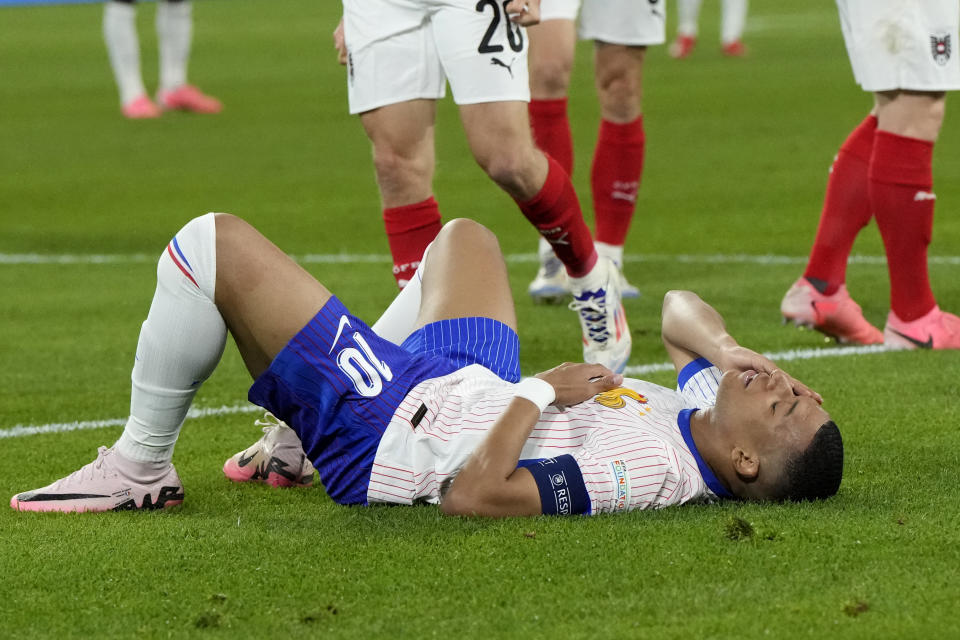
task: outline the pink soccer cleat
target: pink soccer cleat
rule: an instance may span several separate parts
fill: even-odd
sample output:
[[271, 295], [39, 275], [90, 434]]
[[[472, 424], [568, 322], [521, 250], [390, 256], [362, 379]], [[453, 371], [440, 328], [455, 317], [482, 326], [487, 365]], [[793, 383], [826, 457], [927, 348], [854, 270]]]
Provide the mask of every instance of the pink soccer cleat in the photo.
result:
[[122, 106], [122, 114], [129, 119], [148, 119], [161, 117], [161, 110], [147, 95], [142, 95]]
[[271, 413], [267, 412], [262, 420], [257, 420], [256, 424], [263, 427], [264, 435], [255, 443], [245, 450], [234, 455], [224, 463], [223, 471], [227, 478], [235, 482], [262, 482], [275, 487], [303, 487], [312, 485], [314, 469], [311, 463], [306, 457], [299, 439], [295, 432]]
[[889, 312], [886, 325], [883, 334], [885, 344], [890, 348], [899, 349], [960, 349], [960, 317], [940, 310], [937, 305], [932, 310], [922, 317], [910, 322], [905, 322], [899, 319], [893, 311]]
[[171, 91], [158, 91], [157, 101], [161, 108], [167, 110], [179, 110], [197, 113], [214, 114], [221, 112], [223, 104], [215, 98], [204, 94], [198, 89], [192, 85], [183, 85]]
[[722, 52], [724, 56], [731, 57], [744, 57], [748, 51], [745, 46], [739, 39], [731, 42], [727, 43], [722, 46]]
[[812, 328], [834, 338], [840, 343], [877, 344], [884, 341], [884, 335], [863, 317], [861, 308], [849, 295], [844, 284], [832, 295], [823, 295], [802, 276], [793, 285], [784, 296], [780, 309], [784, 319], [797, 325]]
[[677, 39], [671, 44], [668, 51], [670, 56], [676, 59], [683, 59], [688, 57], [694, 50], [696, 43], [696, 38], [688, 35], [678, 35]]
[[22, 511], [65, 512], [96, 512], [167, 508], [181, 504], [184, 498], [184, 490], [177, 473], [172, 464], [158, 474], [156, 479], [148, 483], [142, 483], [128, 478], [121, 468], [132, 463], [118, 460], [119, 455], [112, 448], [100, 447], [96, 460], [82, 467], [73, 473], [45, 487], [15, 495], [10, 500], [11, 508]]

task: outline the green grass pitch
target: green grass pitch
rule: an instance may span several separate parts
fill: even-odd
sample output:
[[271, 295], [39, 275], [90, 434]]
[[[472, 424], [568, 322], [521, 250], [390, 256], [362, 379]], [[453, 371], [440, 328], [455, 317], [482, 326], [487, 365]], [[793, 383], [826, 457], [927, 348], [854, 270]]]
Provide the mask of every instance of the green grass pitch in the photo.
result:
[[[521, 638], [958, 638], [960, 362], [957, 353], [835, 355], [783, 364], [822, 393], [846, 440], [845, 480], [837, 497], [819, 504], [769, 506], [724, 503], [589, 519], [446, 520], [435, 508], [341, 508], [318, 488], [296, 492], [230, 484], [220, 473], [223, 460], [258, 437], [251, 413], [188, 420], [174, 458], [187, 489], [186, 503], [168, 512], [69, 516], [17, 513], [0, 506], [0, 637]], [[175, 231], [191, 217], [213, 209], [243, 215], [291, 254], [373, 255], [372, 261], [348, 264], [309, 261], [304, 264], [361, 316], [373, 319], [394, 293], [368, 146], [358, 120], [347, 115], [344, 76], [329, 41], [341, 7], [331, 0], [214, 0], [196, 3], [191, 79], [227, 105], [216, 118], [173, 114], [148, 123], [121, 119], [102, 41], [100, 5], [0, 9], [0, 378], [0, 496], [40, 486], [84, 464], [119, 435], [119, 426], [9, 438], [11, 427], [124, 418], [137, 331], [153, 295], [155, 258]], [[747, 35], [748, 59], [724, 60], [716, 43], [718, 3], [705, 3], [700, 47], [688, 61], [672, 61], [662, 46], [650, 50], [645, 70], [646, 166], [625, 269], [645, 295], [627, 306], [635, 342], [631, 365], [660, 364], [658, 302], [669, 288], [692, 288], [716, 305], [743, 343], [770, 352], [828, 346], [820, 335], [780, 326], [777, 304], [800, 271], [815, 231], [829, 164], [839, 144], [870, 107], [870, 98], [854, 85], [832, 1], [753, 0]], [[471, 160], [454, 106], [448, 99], [438, 110], [436, 193], [446, 218], [468, 215], [492, 227], [510, 256], [527, 374], [579, 356], [578, 329], [569, 310], [533, 307], [523, 292], [534, 271], [535, 232]], [[960, 311], [960, 131], [953, 101], [935, 156], [937, 204], [931, 271], [941, 306]], [[577, 157], [574, 179], [589, 218], [589, 163], [597, 125], [589, 44], [580, 46], [570, 101]], [[880, 237], [872, 223], [853, 250], [865, 259], [850, 265], [848, 283], [870, 320], [882, 327], [889, 301]], [[230, 344], [222, 365], [198, 395], [197, 407], [243, 404], [248, 380]], [[138, 17], [147, 85], [157, 84], [153, 5], [143, 4]], [[23, 256], [112, 256], [112, 262], [28, 263]], [[649, 379], [671, 385], [668, 373], [656, 372]], [[734, 261], [734, 255], [780, 257]]]

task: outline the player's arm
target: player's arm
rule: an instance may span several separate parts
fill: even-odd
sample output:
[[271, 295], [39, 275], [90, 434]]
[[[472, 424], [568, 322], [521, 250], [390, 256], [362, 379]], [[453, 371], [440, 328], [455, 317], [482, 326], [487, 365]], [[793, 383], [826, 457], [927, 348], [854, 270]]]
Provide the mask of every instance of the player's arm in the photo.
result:
[[[707, 359], [722, 371], [734, 370], [739, 371], [754, 370], [758, 372], [772, 373], [779, 369], [775, 363], [761, 354], [741, 346], [727, 331], [723, 318], [715, 309], [692, 292], [672, 290], [666, 294], [662, 308], [662, 340], [678, 374], [689, 363], [701, 357]], [[808, 395], [822, 402], [819, 395], [797, 380], [790, 378], [795, 394]]]
[[517, 467], [523, 447], [540, 418], [542, 408], [549, 405], [564, 406], [576, 404], [619, 385], [623, 381], [621, 376], [600, 365], [567, 363], [536, 376], [536, 380], [526, 381], [517, 386], [519, 395], [514, 398], [494, 424], [486, 438], [471, 455], [442, 499], [441, 510], [448, 515], [503, 517], [537, 515], [543, 513], [540, 490], [531, 470]]

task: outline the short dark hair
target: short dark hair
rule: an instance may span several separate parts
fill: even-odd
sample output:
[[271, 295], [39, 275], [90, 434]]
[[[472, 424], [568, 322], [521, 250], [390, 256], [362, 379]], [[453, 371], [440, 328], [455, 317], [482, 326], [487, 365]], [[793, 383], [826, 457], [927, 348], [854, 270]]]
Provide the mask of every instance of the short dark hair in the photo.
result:
[[841, 435], [837, 426], [831, 419], [822, 424], [805, 450], [794, 454], [787, 458], [780, 480], [774, 490], [773, 499], [783, 501], [801, 501], [823, 499], [836, 494], [841, 482], [843, 470], [843, 444]]

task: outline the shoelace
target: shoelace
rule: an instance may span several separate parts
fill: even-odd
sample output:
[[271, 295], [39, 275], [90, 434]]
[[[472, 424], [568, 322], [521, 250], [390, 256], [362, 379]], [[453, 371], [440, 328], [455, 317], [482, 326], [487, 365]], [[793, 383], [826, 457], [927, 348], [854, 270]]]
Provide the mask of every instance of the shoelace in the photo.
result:
[[605, 294], [604, 290], [599, 290], [592, 296], [586, 297], [591, 292], [585, 292], [582, 299], [577, 297], [568, 305], [570, 309], [576, 311], [582, 319], [588, 340], [605, 345], [610, 334], [608, 325], [606, 321]]
[[264, 413], [263, 417], [255, 421], [255, 426], [261, 426], [263, 433], [268, 434], [285, 425], [275, 415], [268, 411]]
[[107, 477], [107, 473], [103, 468], [106, 453], [108, 452], [108, 448], [101, 445], [98, 449], [98, 455], [96, 459], [65, 477], [57, 481], [54, 486], [60, 486], [73, 480], [83, 481], [85, 479], [94, 480], [99, 474], [99, 477]]

